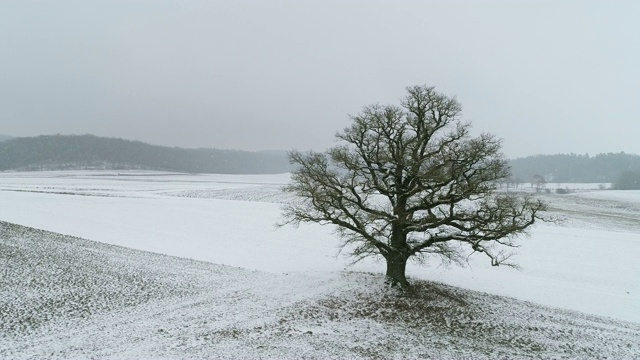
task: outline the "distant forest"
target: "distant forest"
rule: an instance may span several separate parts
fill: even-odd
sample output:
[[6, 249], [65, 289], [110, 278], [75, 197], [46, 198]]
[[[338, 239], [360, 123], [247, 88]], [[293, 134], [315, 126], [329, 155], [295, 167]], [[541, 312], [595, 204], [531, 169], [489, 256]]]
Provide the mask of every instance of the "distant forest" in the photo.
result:
[[[16, 138], [0, 135], [0, 170], [55, 170], [78, 169], [135, 169], [169, 171], [193, 173], [262, 174], [291, 172], [291, 168], [285, 151], [271, 151], [255, 152], [213, 149], [189, 149], [151, 145], [146, 143], [115, 138], [107, 138], [90, 135], [58, 135]], [[530, 183], [542, 179], [546, 182], [571, 183], [613, 183], [619, 180], [621, 176], [640, 175], [640, 156], [622, 153], [599, 154], [594, 156], [573, 154], [539, 155], [510, 160], [512, 171], [511, 183]]]
[[539, 155], [510, 160], [513, 178], [522, 182], [530, 182], [536, 176], [542, 177], [546, 182], [571, 183], [615, 183], [623, 173], [640, 173], [640, 156], [621, 152], [600, 154], [594, 156], [573, 154]]
[[213, 149], [187, 149], [152, 145], [137, 141], [99, 137], [91, 135], [53, 135], [49, 136], [14, 138], [0, 142], [0, 170], [55, 170], [78, 169], [135, 169], [198, 173], [252, 174], [285, 173], [291, 171], [285, 151], [271, 151], [255, 152]]

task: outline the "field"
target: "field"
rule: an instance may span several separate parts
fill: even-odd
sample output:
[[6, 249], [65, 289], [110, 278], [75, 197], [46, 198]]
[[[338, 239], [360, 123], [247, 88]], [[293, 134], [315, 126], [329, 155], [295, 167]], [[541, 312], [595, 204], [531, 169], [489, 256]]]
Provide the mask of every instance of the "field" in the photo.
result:
[[384, 264], [371, 260], [350, 266], [350, 259], [340, 254], [331, 228], [316, 226], [276, 228], [282, 204], [292, 198], [279, 190], [289, 180], [287, 175], [258, 176], [196, 175], [137, 172], [76, 171], [72, 172], [0, 173], [0, 358], [555, 358], [640, 358], [640, 219], [640, 192], [576, 191], [568, 195], [543, 194], [557, 222], [536, 225], [515, 258], [522, 269], [492, 268], [481, 258], [471, 258], [467, 268], [445, 267], [436, 262], [425, 267], [411, 266], [408, 271], [417, 289], [400, 297], [382, 285]]

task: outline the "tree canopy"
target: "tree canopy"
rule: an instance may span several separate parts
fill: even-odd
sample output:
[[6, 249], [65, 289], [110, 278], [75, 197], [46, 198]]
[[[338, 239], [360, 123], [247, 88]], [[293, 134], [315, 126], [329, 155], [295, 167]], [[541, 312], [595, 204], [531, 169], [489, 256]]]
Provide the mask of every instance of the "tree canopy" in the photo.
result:
[[489, 257], [492, 265], [508, 264], [509, 255], [501, 248], [518, 246], [514, 240], [538, 219], [545, 206], [542, 202], [512, 194], [495, 194], [497, 182], [510, 176], [509, 167], [500, 150], [500, 141], [488, 133], [473, 138], [469, 134], [470, 124], [460, 121], [461, 106], [455, 98], [439, 93], [432, 86], [409, 87], [399, 106], [377, 104], [364, 107], [360, 113], [350, 117], [351, 125], [335, 135], [342, 143], [324, 153], [292, 151], [289, 160], [297, 167], [292, 174], [292, 180], [285, 190], [297, 194], [301, 200], [286, 207], [284, 214], [287, 224], [314, 223], [335, 225], [339, 236], [356, 261], [369, 256], [383, 256], [387, 264], [387, 279], [391, 285], [409, 286], [405, 274], [407, 260], [411, 258], [422, 261], [434, 255], [445, 261], [461, 263], [472, 253], [482, 253]]
[[596, 156], [572, 154], [538, 155], [514, 159], [509, 162], [514, 176], [529, 182], [535, 174], [543, 175], [549, 182], [586, 183], [614, 183], [621, 173], [627, 171], [640, 172], [640, 155], [621, 153], [609, 153], [597, 154]]
[[640, 172], [626, 171], [621, 173], [616, 181], [613, 185], [613, 188], [617, 190], [640, 190]]

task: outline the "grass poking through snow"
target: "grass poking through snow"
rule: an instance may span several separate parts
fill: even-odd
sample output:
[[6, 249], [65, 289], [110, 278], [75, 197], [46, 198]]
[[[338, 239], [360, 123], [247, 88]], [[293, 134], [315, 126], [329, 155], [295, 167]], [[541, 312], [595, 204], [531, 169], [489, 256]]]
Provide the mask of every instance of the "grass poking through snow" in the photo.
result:
[[545, 307], [508, 298], [417, 280], [411, 291], [401, 292], [385, 287], [382, 275], [355, 272], [323, 273], [271, 274], [133, 250], [11, 224], [0, 221], [0, 359], [44, 358], [290, 358], [295, 359], [388, 358], [606, 358], [625, 359], [640, 358], [640, 324]]

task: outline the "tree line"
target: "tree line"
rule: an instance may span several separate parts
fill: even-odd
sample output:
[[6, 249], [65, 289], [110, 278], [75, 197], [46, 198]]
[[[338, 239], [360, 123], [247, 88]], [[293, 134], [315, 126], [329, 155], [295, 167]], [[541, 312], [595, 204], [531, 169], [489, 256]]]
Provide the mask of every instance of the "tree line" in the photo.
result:
[[108, 138], [89, 135], [48, 135], [46, 136], [15, 138], [0, 142], [0, 170], [55, 170], [78, 169], [136, 169], [170, 171], [194, 173], [260, 174], [289, 172], [291, 168], [285, 152], [272, 151], [256, 152], [204, 148], [196, 149], [189, 149], [151, 145], [146, 143], [115, 138]]
[[530, 183], [534, 176], [542, 176], [546, 182], [571, 183], [616, 183], [624, 173], [640, 174], [640, 156], [621, 152], [619, 153], [605, 153], [592, 156], [586, 154], [582, 155], [574, 154], [538, 155], [510, 160], [510, 164], [512, 172], [512, 177], [522, 183]]
[[[0, 135], [0, 170], [59, 170], [84, 168], [101, 169], [132, 169], [155, 170], [197, 173], [227, 173], [238, 174], [261, 173], [284, 173], [293, 170], [284, 151], [272, 151], [254, 152], [205, 148], [193, 149], [159, 146], [117, 138], [107, 138], [90, 135], [57, 135], [17, 138]], [[594, 156], [574, 154], [536, 155], [509, 160], [512, 176], [504, 181], [507, 186], [516, 187], [526, 184], [538, 184], [542, 178], [544, 182], [575, 183], [614, 183], [613, 188], [624, 189], [640, 189], [640, 156], [621, 152], [600, 154]]]

